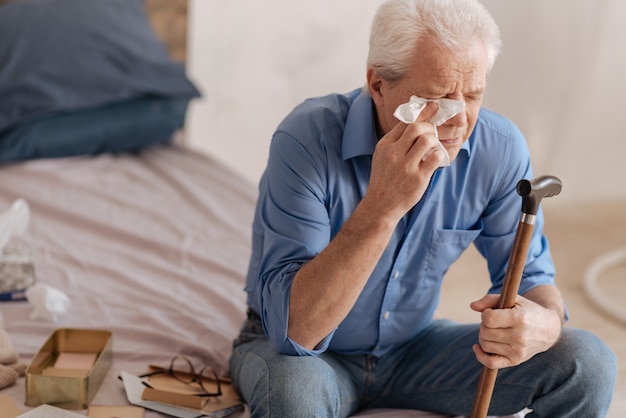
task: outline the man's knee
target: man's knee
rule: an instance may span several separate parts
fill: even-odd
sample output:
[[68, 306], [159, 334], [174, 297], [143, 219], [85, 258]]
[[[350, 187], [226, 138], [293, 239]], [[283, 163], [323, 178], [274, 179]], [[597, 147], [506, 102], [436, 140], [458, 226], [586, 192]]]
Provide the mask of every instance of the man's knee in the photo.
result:
[[587, 390], [591, 392], [601, 392], [611, 388], [611, 393], [616, 378], [617, 370], [617, 360], [615, 355], [611, 349], [601, 340], [595, 335], [587, 331], [577, 329], [565, 328], [557, 346], [559, 350], [558, 356], [560, 357], [559, 363], [567, 361], [570, 366], [570, 370], [573, 378], [580, 378], [581, 384], [586, 386]]
[[611, 403], [617, 371], [616, 356], [608, 346], [592, 333], [583, 330], [566, 328], [557, 344], [548, 353], [542, 368], [544, 379], [543, 396], [535, 401], [532, 408], [536, 410], [538, 416], [605, 416]]
[[334, 370], [324, 361], [317, 357], [273, 355], [268, 358], [260, 356], [256, 353], [248, 352], [238, 360], [237, 371], [237, 376], [233, 376], [233, 380], [250, 408], [252, 416], [278, 417], [285, 416], [314, 417], [337, 416], [340, 408], [340, 395]]
[[332, 390], [336, 389], [336, 378], [334, 370], [325, 362], [318, 357], [308, 356], [291, 356], [281, 355], [268, 365], [268, 370], [270, 374], [270, 381], [269, 383], [273, 390], [279, 391], [290, 397], [297, 397], [304, 393], [306, 397], [318, 392], [323, 389], [328, 390], [328, 386]]

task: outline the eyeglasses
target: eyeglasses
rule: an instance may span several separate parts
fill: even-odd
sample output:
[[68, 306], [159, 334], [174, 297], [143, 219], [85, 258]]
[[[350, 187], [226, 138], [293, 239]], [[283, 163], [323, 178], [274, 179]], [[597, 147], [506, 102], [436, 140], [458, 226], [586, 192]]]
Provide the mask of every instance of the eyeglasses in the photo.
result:
[[[197, 374], [192, 363], [188, 358], [182, 355], [177, 355], [172, 359], [168, 369], [160, 369], [137, 377], [143, 378], [165, 373], [177, 380], [188, 385], [196, 382], [203, 392], [196, 396], [205, 397], [216, 397], [222, 395], [221, 384], [216, 372], [208, 366], [204, 366]], [[216, 391], [211, 391], [205, 387], [206, 380], [216, 381]]]

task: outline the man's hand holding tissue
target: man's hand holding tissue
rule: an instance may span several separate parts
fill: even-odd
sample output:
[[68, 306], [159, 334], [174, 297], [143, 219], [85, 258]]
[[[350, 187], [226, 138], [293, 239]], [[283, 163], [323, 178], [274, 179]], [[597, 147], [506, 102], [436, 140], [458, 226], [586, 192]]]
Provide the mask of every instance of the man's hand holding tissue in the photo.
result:
[[372, 169], [368, 191], [363, 200], [374, 204], [383, 206], [373, 212], [380, 214], [389, 213], [395, 223], [410, 210], [422, 197], [434, 172], [441, 164], [445, 157], [437, 145], [439, 141], [435, 133], [435, 126], [429, 120], [437, 111], [438, 107], [437, 103], [428, 103], [415, 122], [407, 124], [399, 121], [394, 128], [378, 141], [372, 160]]

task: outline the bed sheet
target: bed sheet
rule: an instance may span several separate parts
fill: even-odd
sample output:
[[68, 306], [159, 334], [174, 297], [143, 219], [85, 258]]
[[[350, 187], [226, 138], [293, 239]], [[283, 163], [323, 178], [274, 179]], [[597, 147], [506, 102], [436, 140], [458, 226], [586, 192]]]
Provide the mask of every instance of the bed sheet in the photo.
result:
[[[25, 198], [31, 209], [30, 225], [21, 240], [33, 248], [37, 280], [64, 291], [70, 301], [70, 310], [53, 321], [31, 320], [32, 306], [27, 302], [0, 302], [6, 329], [14, 343], [22, 362], [28, 364], [51, 333], [58, 328], [93, 328], [110, 330], [113, 334], [113, 364], [91, 404], [98, 405], [127, 405], [122, 383], [116, 378], [121, 371], [137, 374], [146, 372], [148, 364], [166, 365], [174, 355], [185, 354], [197, 364], [208, 364], [220, 374], [226, 374], [231, 345], [245, 316], [244, 278], [250, 253], [251, 225], [257, 193], [256, 187], [210, 156], [189, 149], [182, 145], [171, 144], [147, 149], [140, 153], [32, 161], [3, 166], [0, 170], [0, 210], [5, 211], [16, 198]], [[359, 416], [409, 418], [438, 416], [417, 411], [371, 410], [362, 412]], [[24, 412], [25, 384], [23, 376], [15, 385], [0, 391], [0, 395], [10, 395]], [[156, 418], [164, 415], [146, 410], [146, 418]], [[243, 418], [249, 415], [247, 410], [231, 416]]]
[[[69, 311], [54, 322], [29, 319], [32, 308], [28, 302], [9, 302], [0, 304], [6, 328], [23, 362], [28, 363], [48, 336], [57, 328], [71, 327], [107, 329], [113, 332], [114, 364], [92, 403], [125, 404], [126, 398], [117, 376], [120, 370], [138, 374], [144, 372], [149, 364], [167, 364], [174, 354], [185, 354], [196, 362], [204, 363], [225, 374], [231, 343], [244, 319], [245, 305], [243, 282], [250, 251], [250, 228], [257, 188], [235, 175], [219, 162], [181, 146], [169, 145], [151, 148], [135, 155], [127, 154], [32, 161], [4, 166], [0, 170], [0, 208], [7, 209], [16, 198], [25, 198], [31, 209], [30, 224], [22, 240], [33, 247], [37, 280], [62, 290], [71, 300]], [[22, 377], [17, 385], [0, 392], [12, 396], [24, 410], [24, 381]]]

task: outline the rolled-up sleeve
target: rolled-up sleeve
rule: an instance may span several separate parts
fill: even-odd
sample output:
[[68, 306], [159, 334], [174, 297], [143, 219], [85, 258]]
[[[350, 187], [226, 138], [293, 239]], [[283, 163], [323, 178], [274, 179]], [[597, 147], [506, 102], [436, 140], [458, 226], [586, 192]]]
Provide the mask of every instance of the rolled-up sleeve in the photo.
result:
[[287, 334], [290, 291], [294, 277], [300, 268], [325, 248], [330, 240], [329, 216], [325, 204], [325, 190], [323, 178], [326, 169], [304, 144], [284, 132], [278, 131], [273, 137], [268, 165], [262, 182], [256, 227], [262, 229], [262, 253], [259, 263], [257, 289], [259, 297], [260, 312], [266, 335], [280, 352], [293, 355], [317, 355], [328, 347], [329, 336], [323, 340], [315, 350], [307, 350], [290, 339]]

